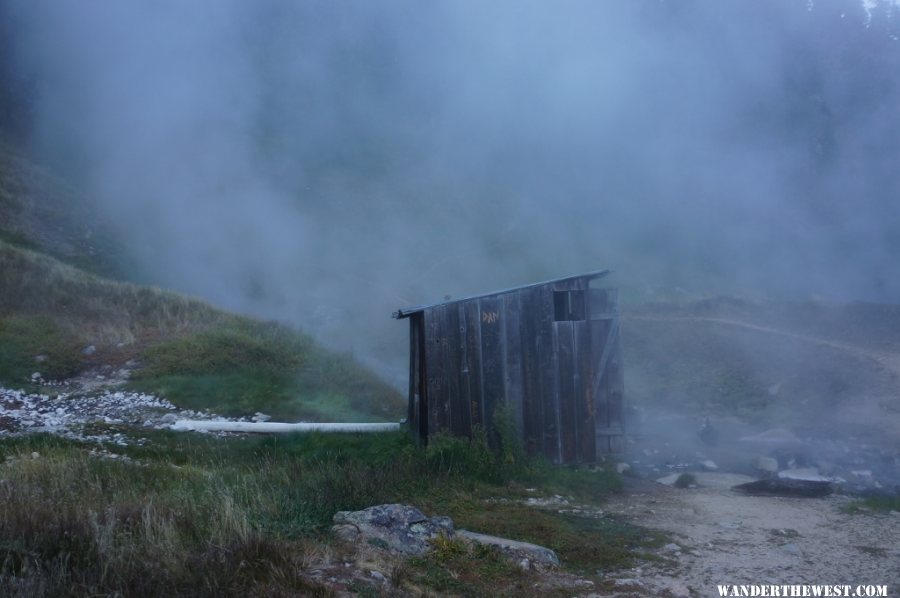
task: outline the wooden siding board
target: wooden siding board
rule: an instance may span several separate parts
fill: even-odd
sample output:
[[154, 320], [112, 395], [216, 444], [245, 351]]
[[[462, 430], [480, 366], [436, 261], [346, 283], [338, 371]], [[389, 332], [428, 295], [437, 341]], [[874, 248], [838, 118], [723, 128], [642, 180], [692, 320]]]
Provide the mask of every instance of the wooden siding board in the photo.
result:
[[418, 318], [409, 318], [409, 378], [408, 401], [407, 420], [410, 431], [417, 442], [421, 442], [423, 439], [420, 434], [419, 419], [418, 415], [420, 396], [417, 388], [418, 362], [418, 336], [417, 332], [418, 324]]
[[503, 297], [504, 309], [504, 318], [503, 322], [504, 330], [504, 395], [509, 407], [508, 412], [513, 418], [520, 438], [524, 429], [523, 382], [523, 374], [522, 367], [523, 351], [521, 339], [521, 293], [512, 293]]
[[576, 394], [575, 383], [576, 365], [574, 357], [574, 339], [573, 322], [569, 321], [554, 322], [557, 343], [559, 403], [560, 423], [559, 433], [561, 448], [561, 458], [563, 463], [574, 463], [577, 457], [576, 414]]
[[538, 345], [543, 431], [543, 437], [542, 441], [544, 456], [553, 463], [561, 463], [561, 441], [559, 431], [560, 425], [558, 371], [557, 353], [558, 347], [557, 339], [553, 327], [553, 296], [551, 287], [545, 287], [541, 289], [540, 304], [540, 325], [537, 336], [538, 340]]
[[416, 356], [417, 360], [416, 387], [420, 395], [420, 405], [417, 413], [417, 417], [419, 421], [419, 435], [427, 445], [428, 433], [428, 404], [427, 371], [426, 353], [425, 349], [426, 339], [424, 319], [424, 314], [419, 313], [413, 318], [411, 318], [416, 320], [416, 337], [417, 347]]
[[596, 442], [594, 428], [594, 416], [593, 393], [591, 386], [591, 377], [592, 367], [590, 345], [590, 330], [591, 322], [575, 322], [575, 334], [574, 343], [578, 377], [576, 381], [576, 390], [577, 404], [576, 415], [578, 435], [578, 453], [580, 462], [592, 463], [597, 461]]
[[503, 303], [498, 297], [487, 297], [479, 300], [481, 315], [482, 370], [484, 394], [484, 411], [483, 415], [484, 427], [489, 439], [495, 445], [497, 441], [496, 432], [493, 425], [495, 410], [503, 401], [504, 390], [502, 352], [502, 333], [504, 314]]
[[608, 320], [591, 321], [590, 331], [591, 353], [591, 383], [594, 414], [594, 431], [596, 442], [596, 449], [598, 453], [606, 453], [608, 448], [604, 446], [605, 439], [601, 436], [602, 432], [608, 428], [608, 391], [606, 381], [602, 379], [597, 383], [598, 377], [602, 375], [598, 370], [606, 342], [612, 322]]
[[465, 435], [463, 420], [463, 407], [460, 389], [460, 373], [462, 369], [460, 361], [460, 354], [459, 350], [460, 340], [458, 310], [455, 305], [448, 305], [443, 309], [442, 321], [445, 338], [445, 345], [443, 349], [444, 359], [444, 366], [447, 378], [448, 411], [447, 416], [448, 426], [453, 435]]
[[427, 379], [426, 383], [428, 398], [427, 402], [428, 418], [427, 425], [430, 437], [441, 430], [440, 423], [440, 413], [445, 399], [443, 385], [444, 376], [440, 337], [439, 315], [436, 309], [429, 309], [424, 312], [424, 324], [426, 332], [425, 345], [425, 352]]
[[[595, 462], [598, 455], [609, 451], [623, 429], [622, 415], [623, 387], [617, 296], [613, 289], [590, 289], [587, 279], [575, 279], [428, 308], [410, 319], [410, 341], [409, 422], [423, 439], [442, 430], [469, 437], [477, 424], [486, 430], [492, 443], [497, 441], [492, 418], [502, 401], [509, 406], [528, 454], [541, 454], [554, 463]], [[570, 307], [569, 314], [589, 319], [554, 321], [554, 291], [585, 291], [585, 310]], [[417, 393], [423, 405], [418, 411], [414, 403]]]
[[609, 366], [609, 390], [608, 394], [609, 408], [609, 448], [610, 452], [617, 452], [623, 449], [620, 445], [623, 440], [624, 428], [623, 402], [624, 398], [624, 382], [621, 346], [621, 330], [614, 340], [615, 344]]
[[457, 327], [459, 332], [457, 350], [458, 376], [458, 385], [459, 399], [457, 403], [459, 407], [459, 413], [460, 435], [471, 437], [472, 433], [472, 424], [471, 401], [472, 394], [471, 383], [471, 373], [468, 354], [468, 330], [465, 306], [461, 303], [456, 307]]
[[481, 334], [480, 311], [477, 301], [471, 301], [464, 304], [466, 327], [466, 362], [469, 393], [469, 410], [470, 426], [473, 431], [476, 426], [483, 426], [483, 383], [481, 349]]
[[446, 308], [442, 306], [434, 309], [435, 331], [434, 339], [437, 347], [436, 356], [441, 376], [439, 386], [440, 396], [435, 414], [435, 419], [438, 430], [450, 430], [450, 389], [447, 383], [450, 372], [447, 361], [447, 340], [445, 312]]
[[528, 289], [521, 293], [520, 332], [522, 363], [523, 399], [523, 441], [526, 452], [533, 457], [542, 453], [542, 404], [540, 389], [540, 370], [538, 344], [540, 293], [538, 289]]

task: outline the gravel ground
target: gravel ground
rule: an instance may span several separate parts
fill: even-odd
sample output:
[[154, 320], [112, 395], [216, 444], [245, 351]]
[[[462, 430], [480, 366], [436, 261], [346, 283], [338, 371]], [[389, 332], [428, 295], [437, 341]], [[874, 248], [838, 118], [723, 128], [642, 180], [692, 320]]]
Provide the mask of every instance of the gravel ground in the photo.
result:
[[110, 441], [122, 444], [141, 442], [139, 438], [110, 430], [97, 432], [98, 424], [112, 426], [125, 426], [154, 429], [165, 429], [181, 419], [205, 420], [249, 421], [249, 418], [225, 418], [212, 413], [181, 409], [164, 398], [152, 395], [125, 391], [120, 388], [128, 378], [129, 369], [113, 371], [108, 368], [91, 371], [73, 379], [62, 381], [45, 381], [37, 371], [31, 381], [47, 393], [32, 393], [0, 387], [0, 437], [42, 432], [83, 440]]

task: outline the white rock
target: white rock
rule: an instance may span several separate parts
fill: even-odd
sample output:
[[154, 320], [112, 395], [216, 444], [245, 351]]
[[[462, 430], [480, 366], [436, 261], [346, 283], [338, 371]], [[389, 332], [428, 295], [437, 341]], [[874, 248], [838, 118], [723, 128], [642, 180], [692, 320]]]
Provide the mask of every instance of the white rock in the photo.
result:
[[705, 470], [712, 471], [718, 470], [718, 466], [717, 465], [714, 461], [708, 459], [703, 461], [701, 463]]
[[661, 484], [673, 486], [682, 474], [678, 473], [673, 473], [666, 476], [657, 479], [656, 482]]
[[795, 468], [782, 471], [778, 473], [778, 477], [784, 479], [788, 479], [810, 481], [831, 481], [831, 479], [820, 474], [817, 468]]
[[685, 585], [679, 582], [670, 582], [667, 587], [670, 594], [675, 598], [690, 598], [691, 594], [690, 589]]
[[773, 473], [779, 471], [779, 465], [776, 459], [769, 457], [758, 457], [753, 462], [753, 466], [756, 470]]

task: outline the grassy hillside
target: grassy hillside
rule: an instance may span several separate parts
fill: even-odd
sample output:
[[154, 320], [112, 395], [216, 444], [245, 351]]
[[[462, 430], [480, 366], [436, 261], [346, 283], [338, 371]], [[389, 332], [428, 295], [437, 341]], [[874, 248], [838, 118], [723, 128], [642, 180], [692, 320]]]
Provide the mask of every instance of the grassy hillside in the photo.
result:
[[32, 162], [20, 152], [0, 140], [0, 240], [22, 247], [36, 250], [91, 272], [121, 277], [129, 271], [125, 256], [110, 229], [85, 200], [65, 182]]
[[[36, 370], [48, 379], [66, 378], [90, 367], [102, 364], [120, 365], [134, 359], [140, 365], [130, 385], [141, 391], [159, 393], [182, 407], [211, 409], [226, 414], [251, 414], [258, 410], [279, 418], [362, 420], [397, 419], [403, 412], [403, 398], [375, 375], [357, 365], [350, 356], [327, 351], [308, 336], [275, 324], [229, 314], [197, 300], [162, 290], [109, 280], [73, 267], [45, 255], [0, 240], [0, 384], [22, 386]], [[91, 345], [97, 350], [88, 354], [83, 350]]]

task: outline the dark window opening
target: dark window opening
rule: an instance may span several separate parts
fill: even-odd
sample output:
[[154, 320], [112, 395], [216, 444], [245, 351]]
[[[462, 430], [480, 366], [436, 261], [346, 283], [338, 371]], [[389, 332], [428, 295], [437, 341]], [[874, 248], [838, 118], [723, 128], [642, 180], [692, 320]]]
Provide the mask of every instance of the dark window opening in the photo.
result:
[[575, 291], [554, 291], [554, 321], [577, 321], [586, 319], [585, 300], [585, 291], [577, 290]]

